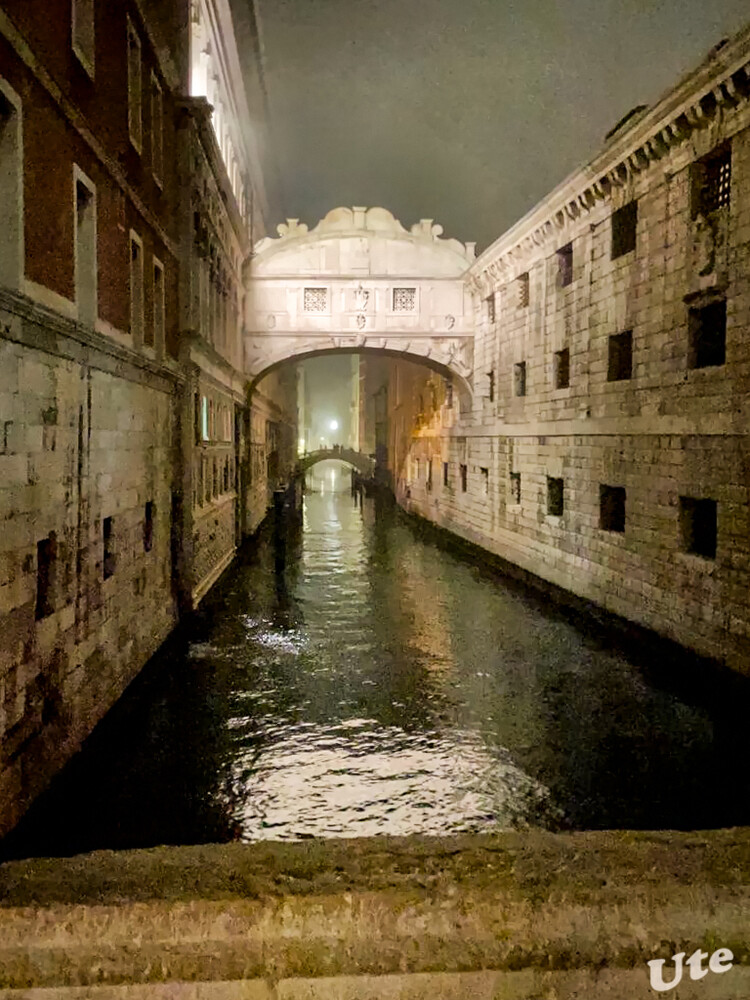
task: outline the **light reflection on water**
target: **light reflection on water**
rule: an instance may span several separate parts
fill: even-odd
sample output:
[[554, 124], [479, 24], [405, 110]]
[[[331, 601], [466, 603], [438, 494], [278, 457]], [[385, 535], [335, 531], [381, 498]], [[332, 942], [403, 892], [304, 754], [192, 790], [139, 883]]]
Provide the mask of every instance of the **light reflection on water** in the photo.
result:
[[289, 530], [283, 551], [276, 547], [271, 524], [221, 587], [206, 600], [189, 633], [154, 660], [29, 815], [5, 850], [18, 855], [75, 853], [82, 850], [235, 839], [251, 840], [496, 830], [502, 828], [702, 828], [750, 823], [750, 740], [748, 687], [692, 668], [680, 653], [668, 664], [635, 646], [627, 655], [607, 632], [591, 636], [541, 598], [417, 536], [412, 523], [369, 500], [361, 507], [348, 494], [324, 493], [306, 497], [302, 531]]
[[[379, 725], [375, 720], [351, 720], [336, 727], [297, 725], [277, 734], [275, 746], [258, 761], [250, 749], [233, 761], [230, 801], [244, 839], [346, 836], [423, 833], [441, 834], [526, 825], [530, 821], [549, 826], [558, 818], [550, 807], [548, 791], [513, 764], [510, 755], [498, 748], [492, 754], [475, 733], [407, 734], [397, 728]], [[230, 727], [241, 730], [250, 720], [231, 720]]]

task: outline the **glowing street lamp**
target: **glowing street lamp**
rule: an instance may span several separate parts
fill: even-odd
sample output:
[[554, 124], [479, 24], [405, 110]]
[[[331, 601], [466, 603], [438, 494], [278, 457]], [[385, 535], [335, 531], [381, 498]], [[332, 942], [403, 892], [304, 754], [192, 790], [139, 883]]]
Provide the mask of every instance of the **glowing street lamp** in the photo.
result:
[[337, 420], [333, 419], [329, 422], [329, 428], [331, 431], [335, 431], [338, 429], [339, 425]]

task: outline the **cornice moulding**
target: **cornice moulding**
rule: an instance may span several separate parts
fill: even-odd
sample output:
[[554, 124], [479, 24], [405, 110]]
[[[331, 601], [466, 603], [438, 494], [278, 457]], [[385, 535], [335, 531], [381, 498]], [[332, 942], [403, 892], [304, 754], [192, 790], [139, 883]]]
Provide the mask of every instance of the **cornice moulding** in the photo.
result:
[[571, 174], [541, 202], [481, 254], [469, 270], [467, 281], [477, 294], [489, 292], [496, 281], [511, 281], [518, 269], [515, 262], [522, 261], [520, 271], [524, 269], [535, 248], [548, 242], [551, 236], [610, 197], [613, 189], [622, 186], [678, 146], [684, 144], [694, 132], [706, 128], [716, 119], [719, 108], [733, 109], [750, 99], [750, 25], [680, 81], [630, 126], [626, 125], [586, 164]]

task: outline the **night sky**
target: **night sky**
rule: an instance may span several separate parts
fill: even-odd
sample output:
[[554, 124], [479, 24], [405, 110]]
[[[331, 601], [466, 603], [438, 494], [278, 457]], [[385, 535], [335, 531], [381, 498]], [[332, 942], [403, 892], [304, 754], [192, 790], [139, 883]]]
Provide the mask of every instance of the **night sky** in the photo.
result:
[[750, 18], [748, 0], [566, 0], [258, 0], [277, 175], [268, 186], [279, 190], [276, 211], [312, 224], [337, 205], [385, 205], [407, 225], [425, 216], [442, 224], [446, 235], [487, 246], [601, 145], [606, 132], [636, 104], [652, 104], [683, 75], [692, 70], [721, 38], [736, 33]]

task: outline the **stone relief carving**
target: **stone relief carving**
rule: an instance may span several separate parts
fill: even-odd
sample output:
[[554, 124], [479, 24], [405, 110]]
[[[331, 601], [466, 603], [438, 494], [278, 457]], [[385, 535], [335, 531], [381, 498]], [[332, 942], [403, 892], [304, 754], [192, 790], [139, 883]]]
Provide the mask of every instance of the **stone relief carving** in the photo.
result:
[[446, 315], [445, 319], [445, 323], [448, 330], [452, 330], [455, 325], [455, 317], [452, 315]]
[[357, 326], [359, 330], [363, 330], [366, 325], [366, 318], [364, 314], [361, 313], [357, 315], [356, 320]]
[[284, 241], [306, 236], [322, 237], [330, 234], [364, 230], [384, 236], [409, 236], [420, 242], [432, 242], [460, 255], [470, 262], [475, 258], [475, 243], [464, 244], [454, 239], [441, 239], [443, 228], [429, 220], [423, 220], [413, 225], [409, 231], [386, 208], [374, 207], [369, 209], [340, 207], [332, 210], [311, 230], [297, 219], [288, 219], [277, 227], [279, 240], [267, 237], [257, 243], [256, 252], [260, 254]]
[[361, 313], [367, 310], [370, 299], [370, 291], [362, 286], [361, 282], [355, 291], [355, 306], [357, 311]]
[[273, 315], [269, 315], [267, 318], [267, 327], [270, 331], [276, 327], [276, 317]]

